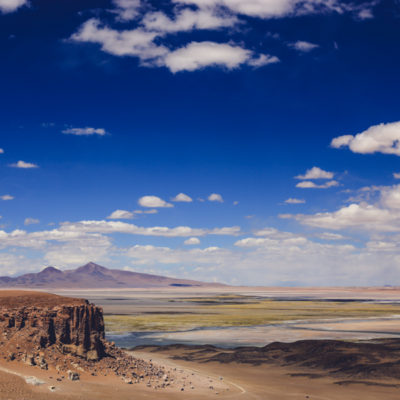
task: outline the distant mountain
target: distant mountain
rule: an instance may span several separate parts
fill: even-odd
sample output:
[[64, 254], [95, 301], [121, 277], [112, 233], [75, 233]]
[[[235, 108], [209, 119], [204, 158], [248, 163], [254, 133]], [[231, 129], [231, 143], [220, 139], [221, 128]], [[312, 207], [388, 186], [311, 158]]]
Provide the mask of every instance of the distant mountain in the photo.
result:
[[84, 288], [154, 288], [177, 287], [215, 287], [224, 285], [216, 283], [209, 283], [197, 281], [178, 279], [155, 275], [106, 268], [91, 262], [74, 270], [60, 270], [53, 267], [48, 267], [37, 273], [31, 273], [22, 275], [14, 278], [10, 277], [0, 277], [0, 287], [5, 288], [65, 288], [63, 289]]

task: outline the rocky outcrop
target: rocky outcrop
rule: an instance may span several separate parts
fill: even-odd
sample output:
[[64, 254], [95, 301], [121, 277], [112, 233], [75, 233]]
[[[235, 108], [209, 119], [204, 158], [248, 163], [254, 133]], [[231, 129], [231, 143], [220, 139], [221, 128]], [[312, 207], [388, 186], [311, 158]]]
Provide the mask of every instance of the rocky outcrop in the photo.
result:
[[102, 309], [82, 299], [75, 299], [38, 292], [16, 291], [0, 291], [0, 358], [11, 363], [22, 362], [30, 366], [47, 370], [59, 381], [66, 379], [73, 381], [79, 381], [81, 376], [102, 376], [115, 375], [119, 377], [127, 384], [142, 383], [146, 380], [146, 384], [160, 389], [171, 385], [163, 380], [166, 372], [164, 367], [156, 367], [152, 363], [133, 357], [106, 340]]
[[82, 304], [49, 306], [38, 307], [34, 306], [24, 306], [20, 308], [0, 308], [0, 329], [2, 333], [0, 344], [5, 344], [10, 352], [19, 353], [33, 349], [43, 350], [51, 347], [56, 349], [63, 354], [72, 354], [90, 360], [98, 360], [106, 355], [105, 346], [104, 323], [102, 309], [86, 302]]

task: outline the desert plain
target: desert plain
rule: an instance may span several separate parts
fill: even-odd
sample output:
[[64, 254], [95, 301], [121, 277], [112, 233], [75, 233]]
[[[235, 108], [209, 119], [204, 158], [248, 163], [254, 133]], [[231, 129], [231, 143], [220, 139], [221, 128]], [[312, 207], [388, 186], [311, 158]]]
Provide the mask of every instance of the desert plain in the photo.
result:
[[95, 375], [81, 370], [79, 381], [57, 380], [61, 373], [50, 367], [46, 370], [2, 358], [0, 362], [0, 399], [20, 400], [39, 399], [181, 399], [207, 399], [212, 398], [243, 399], [397, 399], [400, 395], [400, 290], [396, 288], [237, 288], [227, 287], [222, 289], [190, 288], [103, 290], [52, 290], [64, 296], [84, 298], [103, 308], [105, 324], [106, 338], [135, 357], [165, 370], [174, 380], [168, 387], [156, 388], [149, 380], [128, 384], [119, 377], [111, 374]]

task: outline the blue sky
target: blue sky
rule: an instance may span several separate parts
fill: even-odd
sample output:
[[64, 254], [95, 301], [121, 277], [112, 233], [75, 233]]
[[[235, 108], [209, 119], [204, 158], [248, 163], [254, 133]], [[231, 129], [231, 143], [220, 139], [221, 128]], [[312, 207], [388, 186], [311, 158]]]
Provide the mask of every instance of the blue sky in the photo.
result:
[[105, 266], [196, 279], [255, 285], [363, 285], [400, 284], [400, 157], [399, 76], [400, 5], [398, 1], [242, 0], [84, 0], [79, 2], [32, 0], [0, 0], [0, 115], [0, 275], [12, 275], [39, 270], [47, 265], [71, 269], [92, 260]]

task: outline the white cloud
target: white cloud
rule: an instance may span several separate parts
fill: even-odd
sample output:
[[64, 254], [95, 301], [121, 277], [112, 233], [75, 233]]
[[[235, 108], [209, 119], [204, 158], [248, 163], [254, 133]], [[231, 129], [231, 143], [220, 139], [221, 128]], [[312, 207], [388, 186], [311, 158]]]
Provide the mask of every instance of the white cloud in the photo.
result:
[[15, 11], [21, 7], [28, 4], [28, 0], [0, 0], [0, 11], [3, 13], [10, 13]]
[[187, 245], [196, 245], [200, 244], [200, 240], [198, 238], [194, 237], [190, 238], [184, 241], [184, 244]]
[[359, 19], [363, 20], [370, 19], [374, 17], [374, 15], [371, 9], [370, 8], [366, 8], [364, 9], [360, 9], [360, 10], [357, 15]]
[[239, 201], [234, 201], [233, 204], [235, 206], [239, 204]]
[[209, 281], [211, 276], [220, 281], [231, 282], [243, 284], [264, 285], [300, 284], [305, 285], [366, 285], [371, 284], [380, 285], [390, 282], [397, 282], [400, 271], [400, 249], [398, 238], [391, 241], [383, 239], [372, 242], [361, 248], [346, 244], [315, 242], [299, 235], [270, 228], [267, 237], [248, 237], [237, 241], [233, 249], [210, 247], [203, 249], [175, 249], [164, 247], [136, 245], [127, 250], [126, 255], [132, 259], [132, 266], [143, 266], [143, 272], [152, 271], [165, 272], [164, 266], [168, 266], [168, 275], [185, 277]]
[[224, 202], [224, 201], [221, 195], [216, 193], [213, 193], [209, 195], [208, 198], [209, 201], [218, 202], [222, 202], [220, 203]]
[[365, 8], [370, 9], [370, 7], [360, 5], [356, 6], [337, 0], [245, 0], [172, 0], [176, 3], [183, 4], [193, 4], [201, 8], [204, 7], [225, 8], [236, 14], [240, 14], [253, 17], [262, 18], [281, 18], [318, 13], [335, 12], [340, 13], [356, 11], [359, 13]]
[[374, 205], [363, 201], [359, 203], [353, 203], [338, 210], [333, 212], [326, 212], [309, 215], [299, 214], [290, 216], [303, 224], [314, 227], [336, 230], [349, 229], [356, 229], [364, 232], [372, 232], [376, 231], [387, 232], [396, 232], [400, 231], [400, 185], [393, 185], [395, 186], [383, 187], [379, 189], [380, 198]]
[[393, 173], [393, 177], [396, 179], [400, 179], [400, 173]]
[[206, 236], [204, 235], [225, 235], [234, 236], [240, 233], [240, 228], [236, 226], [209, 229], [193, 228], [186, 226], [180, 226], [172, 228], [159, 226], [147, 227], [142, 227], [129, 223], [118, 221], [92, 220], [87, 221], [73, 222], [68, 222], [62, 223], [58, 231], [62, 232], [79, 233], [99, 233], [103, 234], [122, 233], [137, 235], [150, 236], [177, 237]]
[[10, 164], [11, 167], [25, 169], [38, 168], [38, 165], [20, 160], [16, 163]]
[[106, 131], [102, 128], [84, 127], [86, 128], [69, 128], [62, 131], [63, 134], [69, 134], [79, 136], [86, 136], [97, 135], [102, 136], [106, 135]]
[[141, 7], [141, 0], [113, 0], [113, 4], [117, 7], [111, 11], [116, 14], [119, 21], [130, 21], [134, 19], [139, 15], [139, 11]]
[[319, 47], [319, 45], [305, 41], [296, 41], [296, 42], [291, 44], [290, 46], [296, 50], [300, 52], [302, 52], [306, 53], [311, 51]]
[[31, 218], [29, 217], [24, 220], [24, 225], [28, 225], [37, 224], [40, 222], [39, 219]]
[[296, 176], [295, 179], [305, 180], [316, 179], [331, 179], [334, 177], [334, 173], [330, 172], [314, 166], [310, 169], [307, 170], [305, 174]]
[[316, 236], [319, 238], [325, 240], [345, 240], [346, 238], [346, 237], [340, 234], [329, 232], [324, 232]]
[[13, 196], [6, 194], [8, 195], [4, 195], [0, 196], [0, 199], [4, 201], [6, 201], [13, 200], [14, 198]]
[[173, 51], [167, 54], [164, 60], [164, 64], [174, 73], [181, 71], [193, 71], [211, 66], [215, 66], [224, 67], [228, 69], [235, 69], [242, 65], [246, 64], [254, 66], [259, 66], [279, 62], [278, 58], [273, 56], [265, 55], [261, 59], [251, 51], [237, 45], [207, 41], [203, 42], [192, 42], [183, 47]]
[[298, 188], [309, 189], [307, 188], [316, 189], [325, 189], [333, 187], [339, 186], [339, 183], [337, 181], [333, 180], [322, 184], [315, 184], [314, 182], [308, 181], [304, 181], [300, 182], [295, 186]]
[[345, 135], [334, 138], [331, 143], [331, 146], [335, 148], [348, 147], [353, 153], [368, 154], [376, 153], [391, 154], [400, 156], [400, 122], [394, 122], [385, 124], [383, 123], [369, 127], [368, 129], [355, 135]]
[[117, 56], [133, 56], [138, 57], [142, 64], [150, 65], [155, 65], [159, 64], [158, 60], [167, 54], [169, 51], [166, 47], [156, 45], [153, 41], [159, 34], [155, 32], [150, 32], [140, 28], [129, 30], [115, 30], [103, 25], [98, 19], [92, 18], [84, 23], [79, 30], [79, 31], [72, 35], [70, 39], [75, 42], [90, 43], [95, 43], [100, 44], [103, 51]]
[[183, 193], [179, 193], [179, 194], [175, 196], [175, 197], [171, 199], [171, 201], [178, 202], [191, 202], [194, 200], [191, 197]]
[[398, 226], [398, 221], [394, 224], [394, 219], [392, 214], [389, 210], [379, 208], [373, 205], [365, 204], [351, 204], [333, 212], [318, 213], [313, 215], [296, 215], [295, 218], [303, 224], [315, 227], [337, 230], [349, 228], [353, 228], [383, 231], [396, 231], [400, 230], [400, 225]]
[[[238, 45], [223, 43], [217, 43], [208, 41], [202, 42], [192, 42], [183, 47], [173, 50], [155, 43], [155, 39], [165, 35], [166, 31], [159, 31], [149, 30], [144, 27], [139, 27], [132, 30], [116, 30], [103, 25], [98, 19], [92, 18], [84, 23], [78, 31], [71, 36], [70, 40], [83, 43], [98, 43], [103, 51], [116, 56], [127, 56], [138, 57], [141, 65], [150, 67], [159, 66], [164, 66], [174, 73], [181, 71], [193, 71], [211, 66], [217, 66], [229, 69], [234, 69], [246, 64], [255, 67], [259, 67], [280, 61], [277, 57], [264, 54], [257, 54]], [[144, 20], [148, 24], [155, 24], [166, 29], [166, 19], [156, 12], [158, 18], [151, 21]], [[180, 21], [173, 21], [169, 29], [182, 29], [176, 24]]]
[[289, 198], [284, 202], [287, 204], [303, 204], [307, 202], [303, 199], [293, 198]]
[[155, 196], [143, 196], [138, 200], [138, 204], [143, 207], [152, 208], [169, 208], [174, 206], [172, 204], [165, 201], [159, 197]]
[[107, 218], [108, 219], [133, 219], [134, 217], [134, 213], [124, 210], [122, 210], [118, 209], [111, 213]]
[[147, 210], [136, 210], [132, 212], [135, 214], [157, 214], [158, 212], [158, 210], [156, 209], [151, 209]]
[[4, 149], [0, 148], [0, 154], [4, 154]]
[[238, 19], [233, 15], [215, 11], [209, 8], [195, 10], [188, 8], [178, 10], [173, 19], [167, 16], [165, 13], [159, 11], [146, 13], [141, 21], [142, 24], [147, 30], [159, 32], [162, 34], [167, 33], [173, 33], [185, 31], [212, 29], [218, 29], [224, 27], [230, 27], [238, 23]]

